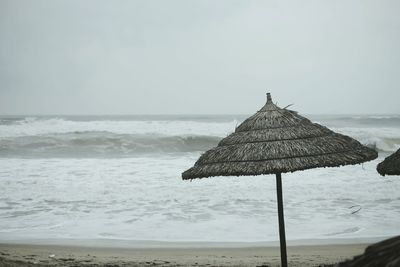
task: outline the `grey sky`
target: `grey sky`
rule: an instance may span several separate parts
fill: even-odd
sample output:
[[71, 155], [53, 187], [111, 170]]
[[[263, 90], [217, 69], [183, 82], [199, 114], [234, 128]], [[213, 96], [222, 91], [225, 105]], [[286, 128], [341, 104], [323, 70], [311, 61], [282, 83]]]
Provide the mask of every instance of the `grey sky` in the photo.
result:
[[303, 113], [400, 113], [400, 1], [246, 1], [152, 1], [109, 1], [95, 0], [41, 1], [0, 0], [0, 114], [148, 114], [253, 113], [264, 104], [266, 91], [271, 92], [275, 102], [282, 106], [294, 103], [293, 109]]

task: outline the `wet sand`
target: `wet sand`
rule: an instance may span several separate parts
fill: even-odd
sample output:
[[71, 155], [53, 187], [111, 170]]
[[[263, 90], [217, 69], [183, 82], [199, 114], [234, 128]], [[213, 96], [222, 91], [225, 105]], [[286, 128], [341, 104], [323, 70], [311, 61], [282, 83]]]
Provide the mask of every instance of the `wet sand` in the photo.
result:
[[[100, 247], [51, 245], [13, 244], [0, 244], [0, 266], [5, 267], [36, 266], [105, 266], [109, 267], [126, 266], [253, 266], [274, 267], [280, 265], [280, 256], [279, 247], [253, 247], [249, 246], [241, 247], [157, 247], [142, 248]], [[362, 253], [368, 244], [338, 244], [330, 245], [288, 246], [288, 258], [289, 266], [309, 267], [322, 266], [330, 266], [335, 263]]]

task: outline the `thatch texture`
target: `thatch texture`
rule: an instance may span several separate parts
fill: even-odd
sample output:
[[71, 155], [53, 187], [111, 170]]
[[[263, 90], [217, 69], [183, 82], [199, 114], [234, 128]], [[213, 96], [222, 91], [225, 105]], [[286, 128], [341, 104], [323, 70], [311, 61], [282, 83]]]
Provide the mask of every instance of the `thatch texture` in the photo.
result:
[[384, 176], [387, 175], [400, 175], [400, 149], [394, 153], [386, 158], [385, 159], [385, 160], [377, 165], [377, 170], [380, 174]]
[[336, 267], [400, 267], [400, 236], [397, 236], [371, 245], [366, 248], [364, 254], [355, 257], [351, 260], [337, 264]]
[[199, 159], [194, 166], [182, 174], [183, 179], [189, 179], [216, 176], [231, 176], [256, 175], [282, 173], [319, 167], [332, 167], [351, 164], [357, 164], [374, 159], [378, 156], [375, 151], [362, 145], [357, 141], [347, 136], [336, 133], [299, 115], [293, 111], [280, 108], [273, 103], [271, 97], [267, 93], [267, 103], [255, 114], [247, 119], [236, 128], [235, 132], [220, 141], [218, 146], [204, 153]]

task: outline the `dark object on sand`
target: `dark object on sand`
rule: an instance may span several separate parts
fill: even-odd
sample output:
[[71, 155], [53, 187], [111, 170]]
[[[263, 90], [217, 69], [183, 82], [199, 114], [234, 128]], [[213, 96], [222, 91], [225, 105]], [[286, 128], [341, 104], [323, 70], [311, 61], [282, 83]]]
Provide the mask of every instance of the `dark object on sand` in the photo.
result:
[[287, 267], [286, 244], [284, 222], [282, 188], [281, 173], [320, 167], [332, 167], [350, 164], [357, 164], [374, 159], [378, 156], [375, 151], [362, 145], [357, 141], [347, 136], [336, 133], [299, 115], [293, 111], [280, 108], [273, 103], [270, 95], [268, 92], [266, 104], [255, 114], [247, 119], [236, 128], [235, 132], [220, 141], [217, 147], [213, 148], [202, 154], [194, 166], [181, 174], [184, 180], [198, 178], [202, 178], [214, 176], [232, 176], [274, 174], [276, 175], [281, 256], [282, 266]]
[[340, 263], [335, 266], [340, 267], [400, 267], [400, 236], [397, 236], [371, 245], [366, 248], [364, 254], [357, 256], [350, 260]]
[[377, 165], [377, 170], [382, 176], [389, 175], [400, 175], [400, 149], [394, 153], [389, 156], [383, 161]]

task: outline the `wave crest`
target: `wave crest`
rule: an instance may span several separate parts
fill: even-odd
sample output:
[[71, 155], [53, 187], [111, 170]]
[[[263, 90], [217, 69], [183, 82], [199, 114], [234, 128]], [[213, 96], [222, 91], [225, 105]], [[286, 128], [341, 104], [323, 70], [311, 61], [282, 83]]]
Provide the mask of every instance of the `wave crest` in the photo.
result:
[[167, 136], [152, 134], [118, 134], [105, 131], [95, 131], [81, 132], [76, 132], [45, 135], [23, 136], [1, 139], [0, 142], [0, 156], [5, 157], [73, 157], [124, 157], [144, 154], [165, 153], [178, 153], [204, 151], [212, 147], [217, 145], [221, 137], [196, 135]]

